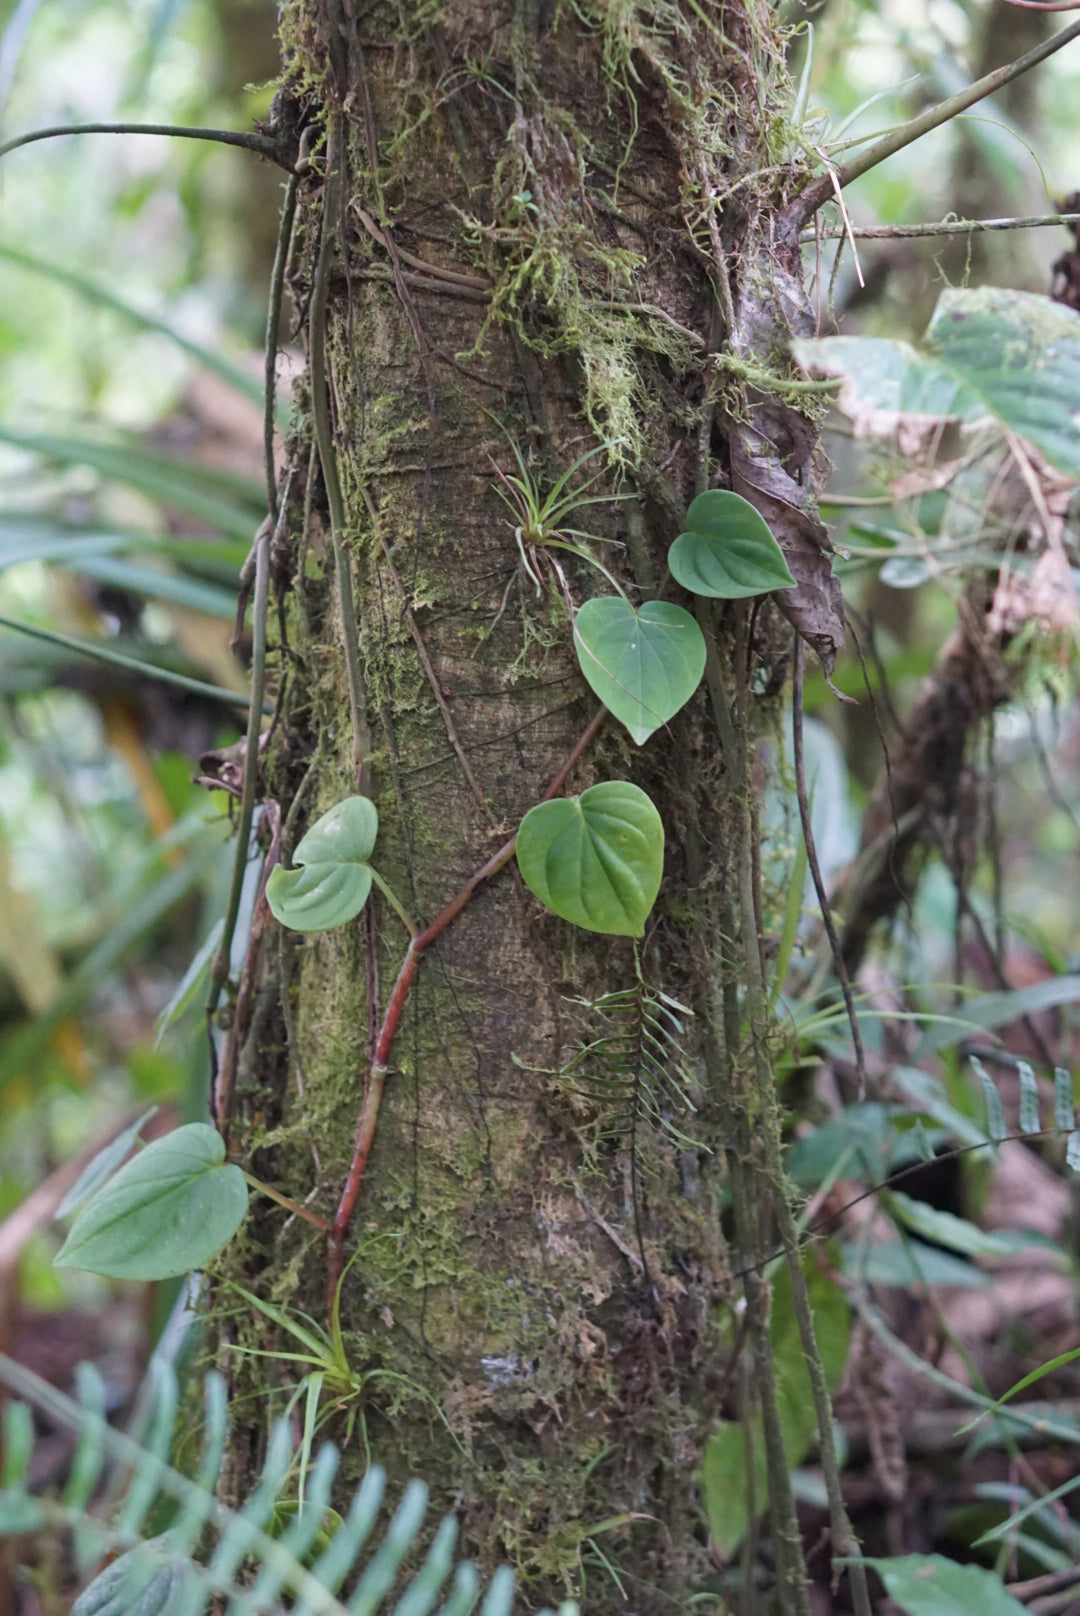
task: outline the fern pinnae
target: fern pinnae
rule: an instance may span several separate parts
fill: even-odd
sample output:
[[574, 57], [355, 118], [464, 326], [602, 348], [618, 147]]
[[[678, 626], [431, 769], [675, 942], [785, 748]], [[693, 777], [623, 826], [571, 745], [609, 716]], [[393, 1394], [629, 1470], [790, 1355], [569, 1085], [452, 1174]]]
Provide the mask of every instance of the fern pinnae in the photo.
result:
[[636, 1158], [638, 1124], [642, 1118], [681, 1149], [696, 1145], [675, 1123], [674, 1117], [696, 1113], [690, 1091], [693, 1085], [685, 1065], [683, 1020], [693, 1014], [685, 1005], [646, 983], [635, 947], [635, 984], [594, 999], [571, 1000], [602, 1021], [606, 1029], [580, 1045], [558, 1074], [564, 1085], [597, 1106], [601, 1138], [629, 1140]]

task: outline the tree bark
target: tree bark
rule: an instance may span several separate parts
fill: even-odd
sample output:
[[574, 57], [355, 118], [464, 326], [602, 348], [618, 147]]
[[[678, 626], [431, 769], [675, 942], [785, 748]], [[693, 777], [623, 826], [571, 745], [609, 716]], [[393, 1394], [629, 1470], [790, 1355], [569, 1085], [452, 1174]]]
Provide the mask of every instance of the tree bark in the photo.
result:
[[[813, 421], [723, 367], [721, 352], [774, 372], [785, 335], [808, 320], [795, 245], [770, 245], [770, 227], [805, 177], [784, 121], [789, 103], [779, 31], [767, 8], [694, 1], [582, 4], [296, 0], [283, 10], [284, 87], [308, 157], [291, 257], [292, 295], [307, 324], [320, 318], [318, 263], [326, 264], [325, 366], [344, 523], [334, 535], [326, 467], [312, 451], [310, 372], [289, 446], [288, 549], [274, 559], [290, 643], [279, 650], [279, 717], [267, 747], [263, 784], [284, 815], [283, 858], [315, 816], [360, 787], [379, 807], [374, 864], [419, 927], [431, 921], [541, 797], [597, 708], [577, 668], [565, 599], [545, 553], [525, 569], [501, 478], [520, 475], [515, 450], [544, 489], [585, 453], [574, 480], [612, 498], [569, 517], [637, 599], [673, 594], [664, 559], [695, 491], [734, 484], [774, 521], [800, 586], [782, 605], [827, 659], [840, 639], [837, 599], [812, 502], [817, 472]], [[340, 1311], [348, 1355], [365, 1382], [341, 1486], [353, 1485], [370, 1455], [400, 1480], [419, 1473], [461, 1518], [466, 1549], [487, 1567], [509, 1558], [525, 1580], [522, 1609], [584, 1587], [588, 1611], [668, 1611], [714, 1575], [697, 1486], [704, 1441], [733, 1386], [723, 1309], [734, 1300], [718, 1200], [731, 1138], [754, 1208], [751, 1259], [769, 1244], [776, 1175], [774, 1098], [760, 1089], [763, 1032], [737, 1003], [748, 937], [760, 978], [756, 736], [774, 724], [792, 633], [772, 599], [717, 614], [711, 684], [640, 750], [610, 718], [565, 788], [630, 778], [654, 797], [666, 827], [665, 880], [642, 945], [575, 929], [540, 909], [511, 864], [485, 883], [421, 961], [400, 1024], [348, 1241]], [[262, 1175], [334, 1218], [381, 1024], [409, 939], [395, 909], [376, 891], [356, 923], [301, 939], [267, 928], [247, 1023], [234, 1124]], [[605, 1027], [584, 1001], [638, 987], [687, 1004], [682, 1061], [698, 1112], [650, 1118], [625, 1072], [604, 1098], [571, 1062]], [[277, 1303], [325, 1314], [327, 1252], [316, 1233], [271, 1211], [256, 1224], [235, 1271]], [[352, 571], [360, 676], [350, 695], [333, 539]], [[597, 572], [558, 555], [573, 603], [608, 589]], [[783, 1609], [805, 1608], [789, 1552]], [[250, 1342], [266, 1321], [234, 1318], [223, 1326]], [[755, 1363], [768, 1365], [760, 1286]], [[715, 730], [718, 689], [729, 728], [727, 758]]]

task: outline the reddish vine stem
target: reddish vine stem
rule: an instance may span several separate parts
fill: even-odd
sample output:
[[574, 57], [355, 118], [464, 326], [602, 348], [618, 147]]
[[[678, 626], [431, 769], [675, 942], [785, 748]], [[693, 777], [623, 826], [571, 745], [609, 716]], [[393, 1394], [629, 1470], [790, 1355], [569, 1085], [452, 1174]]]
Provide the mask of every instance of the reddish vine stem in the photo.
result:
[[[381, 1024], [365, 1087], [354, 1138], [353, 1156], [333, 1224], [328, 1265], [328, 1297], [332, 1309], [341, 1272], [343, 1244], [359, 1194], [373, 1140], [393, 1043], [421, 956], [428, 950], [464, 909], [480, 887], [500, 871], [515, 854], [517, 832], [480, 869], [476, 871], [436, 918], [409, 943]], [[544, 803], [556, 797], [604, 723], [608, 709], [600, 707], [539, 800]]]

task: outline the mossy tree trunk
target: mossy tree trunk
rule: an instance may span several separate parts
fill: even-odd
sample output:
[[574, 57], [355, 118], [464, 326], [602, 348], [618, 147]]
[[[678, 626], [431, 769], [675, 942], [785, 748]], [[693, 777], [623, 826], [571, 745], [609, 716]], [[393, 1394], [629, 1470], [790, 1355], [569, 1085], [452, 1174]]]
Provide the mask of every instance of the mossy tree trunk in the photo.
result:
[[[806, 322], [796, 238], [784, 209], [802, 182], [778, 27], [768, 7], [697, 0], [383, 4], [357, 0], [288, 0], [282, 19], [287, 98], [308, 154], [291, 254], [292, 294], [318, 346], [323, 312], [334, 466], [312, 451], [310, 372], [283, 486], [289, 539], [274, 555], [290, 645], [280, 654], [281, 714], [265, 753], [264, 793], [285, 815], [284, 857], [316, 815], [360, 787], [379, 807], [375, 865], [419, 924], [429, 923], [537, 803], [597, 709], [577, 667], [566, 603], [545, 556], [526, 572], [498, 474], [516, 475], [515, 448], [542, 489], [586, 453], [577, 479], [612, 497], [569, 518], [635, 598], [679, 598], [664, 564], [690, 498], [707, 486], [740, 488], [775, 522], [800, 585], [784, 608], [826, 656], [839, 636], [835, 597], [814, 514], [814, 428], [799, 412], [746, 387], [785, 364], [783, 339]], [[713, 1572], [697, 1487], [703, 1443], [740, 1377], [730, 1372], [731, 1240], [753, 1257], [776, 1235], [777, 1127], [764, 1020], [760, 864], [755, 855], [760, 735], [775, 727], [793, 629], [772, 598], [701, 614], [711, 645], [706, 685], [640, 750], [611, 718], [582, 756], [567, 789], [610, 778], [636, 781], [658, 804], [667, 834], [664, 884], [641, 945], [576, 929], [543, 912], [510, 865], [486, 882], [422, 960], [398, 1029], [374, 1139], [348, 1236], [341, 1313], [351, 1364], [369, 1377], [344, 1473], [354, 1480], [369, 1453], [397, 1478], [419, 1472], [461, 1517], [466, 1548], [488, 1566], [508, 1557], [526, 1578], [529, 1608], [587, 1581], [587, 1610], [671, 1610]], [[382, 1017], [409, 940], [402, 921], [378, 891], [356, 923], [301, 939], [267, 929], [240, 1066], [235, 1129], [265, 1176], [334, 1217]], [[583, 1000], [635, 988], [643, 982], [687, 1006], [681, 1060], [697, 1113], [669, 1111], [683, 1144], [645, 1113], [634, 1080], [635, 1023], [606, 1099], [566, 1070], [580, 1045], [605, 1031]], [[269, 1212], [236, 1261], [244, 1281], [279, 1303], [325, 1313], [327, 1254], [316, 1233]], [[783, 1609], [805, 1609], [789, 1499], [774, 1500]], [[360, 675], [349, 692], [334, 537], [351, 567]], [[574, 603], [608, 589], [600, 574], [564, 552], [559, 559]], [[756, 1371], [769, 1380], [761, 1292], [751, 1296]], [[336, 535], [326, 488], [336, 471], [343, 501]], [[736, 1225], [721, 1227], [722, 1189], [735, 1193]], [[620, 1569], [627, 1605], [589, 1540]]]

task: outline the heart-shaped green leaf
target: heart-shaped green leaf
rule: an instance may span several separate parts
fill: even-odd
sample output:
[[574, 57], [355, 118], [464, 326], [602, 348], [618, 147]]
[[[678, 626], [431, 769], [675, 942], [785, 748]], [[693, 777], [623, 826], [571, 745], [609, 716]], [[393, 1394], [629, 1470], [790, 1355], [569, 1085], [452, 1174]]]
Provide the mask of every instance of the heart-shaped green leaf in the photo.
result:
[[704, 670], [706, 651], [703, 635], [693, 617], [682, 608], [666, 602], [650, 601], [637, 610], [619, 595], [588, 600], [575, 615], [575, 647], [582, 672], [593, 690], [639, 745], [683, 706], [696, 688]]
[[746, 500], [731, 491], [709, 490], [694, 498], [687, 513], [687, 530], [679, 535], [669, 549], [668, 563], [673, 575], [682, 586], [695, 594], [720, 599], [745, 598], [796, 584], [777, 541], [760, 513]]
[[298, 931], [324, 930], [343, 925], [359, 914], [370, 892], [373, 877], [367, 863], [377, 838], [378, 820], [374, 803], [362, 796], [350, 796], [322, 815], [303, 837], [295, 850], [294, 859], [299, 868], [287, 870], [279, 866], [272, 871], [267, 884], [267, 899], [273, 914], [283, 925]]
[[517, 839], [517, 859], [524, 881], [551, 912], [585, 929], [615, 935], [640, 936], [660, 886], [663, 865], [664, 835], [661, 819], [649, 796], [629, 782], [605, 782], [586, 789], [578, 798], [564, 798], [537, 805], [523, 819]]
[[146, 1281], [166, 1279], [188, 1273], [206, 1263], [235, 1233], [247, 1209], [247, 1185], [239, 1167], [225, 1163], [225, 1144], [215, 1128], [199, 1122], [181, 1127], [145, 1147], [83, 1204], [55, 1264], [120, 1279]]

